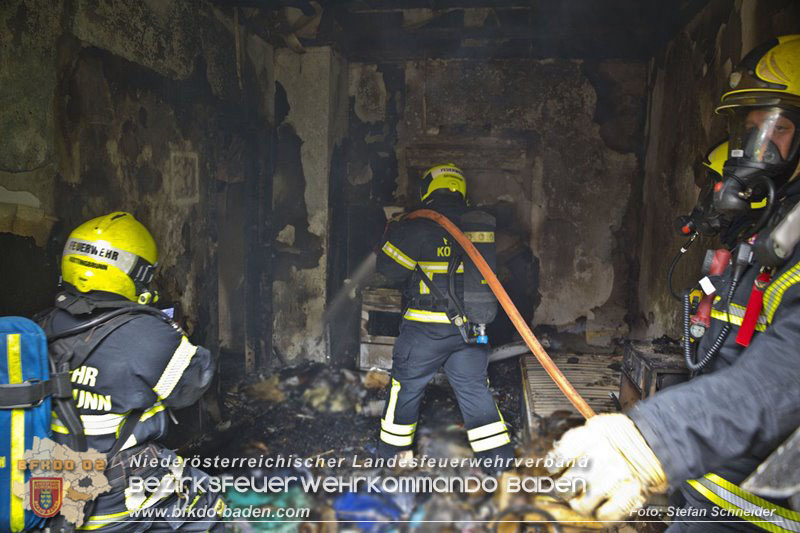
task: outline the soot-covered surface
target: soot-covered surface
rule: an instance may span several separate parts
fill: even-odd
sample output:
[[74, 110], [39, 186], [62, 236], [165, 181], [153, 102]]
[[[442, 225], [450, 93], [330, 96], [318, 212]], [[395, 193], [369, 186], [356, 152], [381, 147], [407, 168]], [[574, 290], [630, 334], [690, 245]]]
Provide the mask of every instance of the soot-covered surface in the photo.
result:
[[[365, 453], [377, 443], [380, 417], [387, 394], [388, 375], [376, 372], [360, 373], [344, 369], [336, 369], [319, 363], [307, 363], [283, 369], [268, 377], [245, 381], [232, 386], [224, 395], [223, 423], [187, 448], [193, 453], [231, 457], [254, 455], [276, 455], [309, 457], [324, 453], [342, 456], [351, 453]], [[462, 419], [452, 390], [448, 384], [437, 381], [428, 386], [421, 406], [418, 433], [424, 435], [441, 431], [456, 432], [462, 425]], [[520, 437], [520, 374], [516, 359], [490, 365], [490, 379], [495, 397], [506, 421], [510, 425], [516, 442]], [[466, 436], [462, 430], [463, 447], [468, 447]]]

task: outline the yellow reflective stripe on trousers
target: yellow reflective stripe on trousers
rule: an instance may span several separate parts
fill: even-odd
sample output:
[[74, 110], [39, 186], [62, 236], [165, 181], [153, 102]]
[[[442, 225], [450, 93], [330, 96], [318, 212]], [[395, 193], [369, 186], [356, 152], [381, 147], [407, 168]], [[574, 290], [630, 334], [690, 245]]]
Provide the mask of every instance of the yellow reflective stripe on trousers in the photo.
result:
[[188, 366], [196, 352], [198, 347], [190, 343], [186, 336], [182, 336], [179, 344], [153, 390], [161, 400], [169, 396], [174, 388], [177, 384], [182, 376], [184, 371]]
[[[398, 395], [402, 386], [400, 382], [392, 378], [389, 400], [385, 418], [381, 420], [381, 425], [380, 440], [394, 446], [407, 446], [412, 444], [413, 440], [416, 423], [409, 425], [402, 425], [394, 423]], [[395, 428], [400, 435], [395, 435], [391, 428]], [[409, 433], [408, 428], [412, 429]]]
[[767, 531], [781, 533], [787, 532], [800, 533], [800, 513], [795, 512], [776, 505], [744, 490], [713, 473], [708, 473], [703, 478], [688, 481], [689, 485], [713, 503], [722, 508], [733, 512], [736, 516], [746, 520]]
[[414, 270], [416, 262], [393, 245], [388, 240], [381, 249], [388, 256], [393, 259], [402, 266], [410, 270]]
[[472, 441], [485, 438], [508, 430], [503, 420], [495, 422], [486, 425], [471, 429], [467, 431], [468, 440]]
[[800, 262], [798, 262], [768, 286], [764, 293], [764, 309], [763, 313], [766, 315], [768, 323], [772, 323], [775, 314], [787, 289], [800, 281]]
[[392, 423], [382, 418], [381, 423], [381, 429], [390, 433], [401, 436], [406, 436], [413, 435], [415, 431], [416, 427], [416, 423], [404, 425]]
[[404, 319], [413, 321], [435, 323], [450, 324], [450, 320], [448, 318], [446, 313], [442, 312], [438, 312], [409, 308], [404, 314]]
[[[25, 513], [22, 499], [16, 496], [13, 489], [16, 483], [20, 488], [25, 484], [24, 471], [16, 468], [17, 462], [24, 459], [25, 445], [25, 411], [21, 409], [13, 409], [11, 413], [10, 452], [10, 464], [6, 464], [10, 469], [11, 489], [10, 493], [9, 524], [12, 531], [22, 531], [25, 526]], [[21, 365], [21, 334], [6, 334], [7, 350], [7, 364], [9, 384], [19, 384], [23, 382], [23, 375]]]
[[413, 435], [407, 436], [401, 436], [395, 435], [381, 430], [380, 435], [380, 440], [388, 444], [395, 446], [409, 446], [413, 444]]
[[391, 383], [390, 396], [385, 418], [382, 422], [385, 420], [387, 423], [392, 424], [394, 423], [394, 412], [396, 408], [397, 401], [397, 397], [402, 386], [398, 381], [392, 378]]
[[505, 432], [494, 436], [470, 442], [473, 452], [480, 452], [496, 448], [504, 445], [510, 443], [510, 437], [507, 432]]

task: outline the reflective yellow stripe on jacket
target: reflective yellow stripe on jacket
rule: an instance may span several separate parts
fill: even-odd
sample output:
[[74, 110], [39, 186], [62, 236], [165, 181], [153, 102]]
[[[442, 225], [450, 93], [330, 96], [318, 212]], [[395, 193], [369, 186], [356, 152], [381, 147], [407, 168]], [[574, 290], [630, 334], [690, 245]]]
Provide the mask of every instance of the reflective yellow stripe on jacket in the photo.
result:
[[[88, 436], [114, 435], [118, 437], [123, 424], [131, 412], [121, 413], [122, 414], [111, 413], [103, 415], [81, 415], [80, 418], [84, 429], [84, 433]], [[138, 422], [143, 422], [151, 418], [158, 413], [164, 411], [166, 407], [160, 401], [142, 413]], [[51, 424], [51, 430], [56, 433], [63, 434], [69, 434], [69, 430], [53, 412], [53, 420]], [[125, 442], [120, 450], [125, 450], [137, 444], [136, 436], [132, 433]]]
[[182, 336], [180, 344], [179, 344], [153, 390], [160, 400], [167, 398], [180, 380], [184, 371], [189, 365], [193, 356], [196, 354], [198, 347], [191, 343], [186, 336]]
[[412, 259], [388, 241], [387, 240], [382, 249], [383, 252], [402, 266], [413, 271], [416, 265], [416, 261]]
[[768, 323], [772, 323], [775, 313], [781, 302], [786, 290], [800, 281], [800, 261], [770, 284], [764, 292], [764, 308], [763, 312], [766, 316]]
[[439, 312], [408, 308], [404, 314], [404, 319], [414, 321], [421, 322], [434, 323], [449, 324], [451, 323], [445, 312]]
[[[781, 302], [786, 291], [794, 285], [800, 282], [800, 261], [785, 272], [779, 277], [770, 283], [764, 292], [763, 297], [763, 308], [756, 325], [756, 331], [765, 331], [768, 325], [772, 323], [776, 312]], [[737, 326], [741, 326], [746, 308], [735, 303], [731, 303], [728, 311], [722, 310], [712, 309], [711, 313], [711, 317], [715, 319], [730, 323]], [[715, 296], [715, 303], [721, 300], [721, 296]]]
[[[86, 436], [96, 436], [110, 434], [117, 434], [122, 424], [126, 419], [129, 413], [111, 413], [103, 415], [80, 415]], [[165, 409], [164, 405], [160, 402], [158, 402], [144, 412], [139, 419], [140, 423], [146, 420]], [[64, 434], [68, 434], [70, 430], [60, 421], [54, 411], [52, 415], [54, 419], [51, 424], [51, 430], [57, 433]]]
[[789, 532], [800, 533], [800, 513], [778, 506], [753, 494], [743, 490], [734, 484], [711, 472], [700, 479], [688, 481], [689, 485], [713, 503], [729, 512], [729, 516], [735, 516], [746, 520], [767, 531], [779, 533]]
[[[449, 266], [448, 262], [439, 262], [419, 261], [418, 264], [420, 268], [432, 282], [434, 274], [447, 274], [448, 266]], [[424, 281], [420, 280], [419, 285], [420, 294], [429, 294], [430, 291], [427, 285]], [[458, 273], [464, 273], [464, 266], [462, 262], [455, 271]]]
[[[728, 311], [713, 309], [711, 311], [711, 317], [721, 321], [730, 323], [736, 326], [741, 326], [746, 311], [746, 307], [731, 302]], [[757, 320], [756, 331], [765, 331], [767, 327], [767, 318], [763, 311]]]

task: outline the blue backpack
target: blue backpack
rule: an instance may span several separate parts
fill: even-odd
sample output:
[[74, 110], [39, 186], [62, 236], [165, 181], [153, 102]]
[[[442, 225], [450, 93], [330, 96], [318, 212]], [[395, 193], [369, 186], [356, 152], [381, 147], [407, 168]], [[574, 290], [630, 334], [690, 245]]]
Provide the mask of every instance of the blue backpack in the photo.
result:
[[17, 461], [23, 460], [25, 451], [31, 449], [34, 437], [45, 438], [51, 436], [51, 388], [47, 341], [43, 330], [33, 321], [20, 317], [1, 317], [0, 322], [0, 532], [17, 532], [42, 526], [46, 519], [36, 516], [32, 511], [23, 509], [23, 500], [12, 493], [12, 484], [22, 485], [29, 480], [30, 471], [17, 469]]
[[[14, 484], [23, 484], [30, 479], [30, 471], [17, 469], [17, 463], [32, 446], [34, 437], [49, 438], [53, 411], [69, 430], [62, 438], [71, 449], [81, 452], [87, 450], [86, 438], [81, 420], [73, 399], [70, 371], [80, 366], [108, 335], [140, 314], [147, 313], [173, 324], [164, 313], [157, 309], [141, 305], [120, 308], [48, 337], [39, 325], [24, 317], [0, 317], [0, 533], [14, 533], [43, 526], [46, 520], [24, 509], [22, 499], [13, 495], [12, 488]], [[134, 410], [120, 429], [117, 441], [107, 454], [110, 459], [119, 451], [132, 432], [141, 414], [140, 410]], [[58, 525], [65, 531], [72, 531], [72, 525], [62, 520]]]

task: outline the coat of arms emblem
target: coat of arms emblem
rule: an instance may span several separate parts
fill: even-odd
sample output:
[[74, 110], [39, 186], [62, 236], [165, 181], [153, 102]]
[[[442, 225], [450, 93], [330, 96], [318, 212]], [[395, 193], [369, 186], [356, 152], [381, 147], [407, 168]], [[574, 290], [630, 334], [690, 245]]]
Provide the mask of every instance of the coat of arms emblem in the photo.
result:
[[31, 510], [38, 516], [45, 518], [49, 518], [55, 516], [61, 508], [62, 504], [62, 486], [63, 480], [59, 478], [30, 477], [30, 494]]

